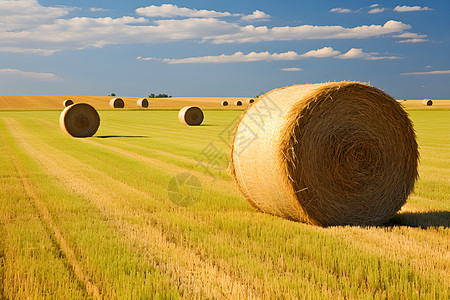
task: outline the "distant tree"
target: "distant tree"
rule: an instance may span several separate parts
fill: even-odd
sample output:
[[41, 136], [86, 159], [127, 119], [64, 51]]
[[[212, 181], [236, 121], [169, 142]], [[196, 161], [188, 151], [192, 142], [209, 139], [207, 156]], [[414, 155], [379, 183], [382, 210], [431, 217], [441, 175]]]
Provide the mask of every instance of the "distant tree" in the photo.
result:
[[149, 96], [149, 98], [171, 98], [172, 96], [165, 94], [160, 94], [154, 95], [156, 94], [152, 93]]
[[149, 98], [155, 98], [155, 94], [153, 93], [152, 92], [149, 96]]
[[109, 96], [115, 97], [117, 95], [115, 93], [111, 93]]

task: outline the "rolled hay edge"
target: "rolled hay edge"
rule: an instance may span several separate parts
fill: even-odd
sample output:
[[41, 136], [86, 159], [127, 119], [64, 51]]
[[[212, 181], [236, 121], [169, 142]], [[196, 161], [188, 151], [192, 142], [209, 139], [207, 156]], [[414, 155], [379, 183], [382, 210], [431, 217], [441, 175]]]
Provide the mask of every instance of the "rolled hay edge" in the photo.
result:
[[[417, 176], [418, 153], [414, 130], [406, 113], [394, 99], [385, 93], [375, 88], [364, 84], [351, 82], [309, 85], [299, 85], [274, 90], [262, 96], [250, 107], [245, 111], [237, 122], [232, 136], [231, 159], [229, 171], [236, 183], [239, 190], [253, 207], [260, 211], [288, 219], [322, 226], [337, 225], [374, 225], [383, 223], [395, 215], [405, 202], [407, 197], [412, 190]], [[321, 130], [316, 131], [305, 140], [302, 131], [311, 120], [320, 125], [314, 114], [329, 111], [329, 116], [338, 114], [344, 108], [348, 124], [339, 123], [339, 115], [335, 123], [323, 124]], [[256, 119], [254, 114], [268, 106], [260, 101], [271, 101], [281, 109], [282, 115], [276, 118], [265, 119], [257, 124], [251, 121]], [[366, 132], [360, 132], [357, 118], [351, 117], [355, 110], [363, 115], [370, 112], [373, 105], [379, 106], [376, 118], [370, 117], [361, 123]], [[383, 175], [381, 171], [389, 165], [408, 171], [383, 170], [387, 173], [395, 173], [403, 179], [395, 181], [397, 185], [385, 182], [384, 177], [396, 180], [391, 174], [385, 176], [380, 180], [374, 179], [373, 174]], [[354, 165], [340, 167], [341, 171], [347, 174], [329, 174], [333, 168], [337, 168], [339, 159], [346, 156]], [[393, 111], [394, 116], [392, 121], [398, 128], [391, 124], [379, 126], [379, 117], [387, 112], [382, 110]], [[320, 153], [316, 153], [315, 145], [310, 142], [320, 138], [320, 132], [332, 131], [322, 142]], [[334, 147], [341, 151], [334, 153], [326, 149], [334, 149], [329, 140], [333, 135], [333, 129], [335, 134], [343, 140], [350, 139], [354, 142], [335, 142]], [[309, 160], [322, 164], [326, 161], [334, 161], [336, 165], [324, 170], [311, 164]], [[246, 149], [240, 142], [248, 140], [251, 130], [257, 138]], [[401, 144], [398, 151], [402, 154], [395, 154], [396, 148], [385, 141], [391, 139]], [[383, 126], [395, 132], [386, 137], [378, 131]], [[298, 145], [304, 143], [310, 146], [309, 151], [305, 153]], [[364, 162], [365, 157], [379, 169], [368, 167]], [[346, 94], [348, 98], [344, 104], [338, 98]], [[390, 155], [396, 157], [407, 156], [403, 159], [388, 160]], [[377, 143], [382, 143], [386, 149], [377, 149]], [[327, 188], [320, 184], [323, 180], [332, 187]], [[403, 138], [398, 130], [406, 132], [408, 137]], [[368, 96], [371, 100], [361, 100], [362, 95]], [[359, 170], [359, 164], [368, 168]], [[352, 100], [352, 95], [360, 95]], [[398, 116], [401, 120], [395, 123]], [[384, 196], [385, 192], [392, 196]]]
[[194, 106], [186, 106], [181, 109], [178, 114], [178, 118], [180, 122], [181, 123], [185, 125], [194, 126], [202, 125], [201, 124], [204, 119], [204, 115], [202, 110], [198, 107]]
[[148, 100], [145, 98], [141, 98], [137, 100], [137, 106], [141, 108], [148, 108], [149, 104]]
[[70, 106], [70, 105], [74, 104], [74, 101], [71, 99], [67, 99], [63, 101], [63, 106], [66, 107]]
[[70, 136], [79, 138], [90, 137], [94, 135], [97, 131], [100, 125], [100, 118], [98, 113], [95, 108], [90, 105], [86, 103], [78, 103], [69, 106], [64, 109], [61, 113], [59, 121], [61, 130], [65, 133]]
[[109, 103], [112, 108], [124, 108], [125, 106], [125, 104], [122, 98], [115, 98], [111, 99]]
[[427, 106], [431, 106], [433, 105], [433, 101], [430, 99], [424, 99], [422, 102], [423, 105]]

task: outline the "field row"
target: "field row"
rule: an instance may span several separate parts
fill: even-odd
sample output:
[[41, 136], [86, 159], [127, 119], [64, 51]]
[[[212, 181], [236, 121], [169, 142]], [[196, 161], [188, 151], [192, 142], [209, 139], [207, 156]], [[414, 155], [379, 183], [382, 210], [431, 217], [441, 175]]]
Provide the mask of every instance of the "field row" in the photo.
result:
[[[420, 179], [415, 191], [401, 212], [388, 226], [372, 227], [337, 227], [323, 228], [292, 222], [257, 212], [240, 196], [227, 172], [230, 133], [240, 111], [208, 111], [203, 125], [196, 127], [182, 126], [177, 120], [177, 111], [100, 111], [101, 125], [97, 135], [88, 139], [74, 139], [62, 134], [58, 124], [59, 111], [32, 112], [4, 112], [0, 114], [0, 233], [0, 298], [78, 298], [82, 297], [103, 298], [208, 298], [341, 298], [362, 299], [385, 298], [424, 299], [448, 299], [450, 290], [449, 212], [450, 208], [450, 140], [449, 111], [411, 111], [421, 149]], [[183, 185], [181, 174], [187, 174], [199, 184]]]

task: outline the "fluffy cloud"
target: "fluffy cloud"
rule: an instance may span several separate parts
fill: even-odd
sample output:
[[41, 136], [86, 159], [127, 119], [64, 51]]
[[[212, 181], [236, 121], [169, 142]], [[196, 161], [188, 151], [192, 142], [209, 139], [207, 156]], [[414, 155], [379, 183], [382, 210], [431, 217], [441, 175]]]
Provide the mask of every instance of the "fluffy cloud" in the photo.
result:
[[359, 48], [352, 48], [347, 52], [338, 56], [336, 56], [336, 58], [343, 59], [358, 59], [375, 60], [394, 59], [398, 59], [401, 57], [393, 56], [380, 56], [379, 53], [374, 52], [370, 53], [365, 53]]
[[329, 11], [331, 12], [340, 13], [349, 13], [354, 12], [350, 9], [340, 7], [338, 8], [333, 8]]
[[203, 39], [210, 40], [215, 44], [228, 43], [235, 43], [254, 42], [282, 40], [297, 40], [320, 39], [353, 39], [377, 37], [394, 33], [399, 33], [411, 28], [411, 26], [398, 21], [389, 20], [383, 25], [365, 25], [351, 28], [347, 28], [342, 26], [321, 26], [305, 25], [293, 27], [277, 27], [269, 28], [265, 26], [256, 27], [252, 25], [241, 27], [239, 33], [222, 35], [208, 36]]
[[399, 35], [395, 35], [394, 37], [401, 38], [405, 38], [405, 40], [401, 40], [397, 42], [399, 43], [417, 43], [430, 41], [427, 39], [427, 35], [420, 35], [416, 33], [406, 32]]
[[450, 74], [450, 70], [436, 70], [434, 71], [418, 72], [402, 73], [399, 75], [439, 75]]
[[0, 69], [0, 76], [4, 76], [6, 78], [10, 78], [14, 77], [38, 80], [41, 81], [58, 81], [62, 79], [60, 78], [53, 73], [43, 73], [31, 72], [23, 71], [16, 69]]
[[[143, 44], [162, 43], [187, 40], [208, 41], [216, 44], [225, 43], [233, 43], [319, 39], [355, 39], [377, 37], [395, 34], [400, 34], [412, 26], [400, 22], [391, 20], [382, 25], [367, 25], [354, 27], [310, 25], [277, 27], [257, 26], [250, 25], [242, 26], [239, 20], [231, 21], [217, 18], [231, 15], [231, 13], [206, 10], [189, 9], [167, 4], [159, 6], [144, 7], [136, 10], [140, 15], [139, 17], [128, 16], [117, 18], [106, 17], [102, 18], [77, 17], [69, 18], [68, 14], [76, 8], [70, 7], [44, 7], [34, 0], [22, 0], [16, 1], [0, 0], [0, 52], [32, 53], [46, 55], [69, 49], [75, 49], [79, 50], [94, 47], [100, 48], [107, 45], [122, 44]], [[242, 17], [247, 20], [259, 20], [270, 16], [257, 10], [252, 15]], [[146, 16], [173, 16], [184, 17], [180, 19], [150, 19]]]
[[240, 51], [230, 55], [223, 54], [216, 56], [191, 57], [178, 59], [172, 58], [161, 59], [149, 57], [137, 57], [138, 60], [148, 61], [151, 60], [160, 60], [169, 64], [218, 63], [252, 62], [259, 61], [286, 61], [313, 58], [328, 58], [330, 57], [344, 59], [365, 59], [370, 60], [393, 59], [400, 58], [395, 56], [381, 56], [377, 53], [364, 53], [361, 49], [353, 48], [344, 54], [330, 47], [322, 47], [324, 48], [309, 51], [303, 54], [299, 54], [294, 51], [290, 51], [282, 53], [271, 53], [267, 51], [263, 52], [251, 52], [247, 55]]
[[281, 71], [291, 72], [302, 71], [302, 69], [300, 68], [294, 67], [290, 67], [292, 68], [282, 68]]
[[136, 9], [136, 13], [143, 16], [152, 17], [168, 18], [175, 17], [201, 18], [215, 18], [235, 16], [239, 14], [232, 14], [228, 12], [219, 12], [212, 10], [203, 10], [191, 9], [183, 7], [178, 7], [177, 5], [169, 4], [162, 4], [161, 6], [157, 6], [153, 5]]
[[433, 10], [433, 9], [428, 7], [412, 6], [408, 6], [404, 5], [406, 6], [396, 6], [394, 9], [394, 11], [399, 12], [405, 12], [422, 11], [426, 11]]
[[369, 10], [368, 13], [371, 14], [380, 13], [385, 11], [385, 8], [373, 8]]
[[244, 21], [252, 21], [257, 20], [259, 21], [266, 20], [270, 19], [271, 16], [261, 11], [257, 10], [255, 10], [251, 15], [243, 16], [241, 19]]
[[57, 7], [47, 7], [41, 6], [37, 0], [17, 0], [13, 1], [7, 0], [0, 0], [0, 30], [17, 30], [31, 28], [37, 25], [49, 23], [52, 23], [55, 19], [66, 16], [76, 8], [59, 6]]

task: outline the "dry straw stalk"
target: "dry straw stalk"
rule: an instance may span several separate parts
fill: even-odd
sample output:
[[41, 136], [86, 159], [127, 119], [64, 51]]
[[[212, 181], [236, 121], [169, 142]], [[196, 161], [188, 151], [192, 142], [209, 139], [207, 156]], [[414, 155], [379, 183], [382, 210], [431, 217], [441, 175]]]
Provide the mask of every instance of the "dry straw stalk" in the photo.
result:
[[186, 125], [193, 126], [199, 125], [203, 122], [204, 118], [204, 115], [201, 109], [197, 107], [193, 106], [188, 106], [184, 107], [179, 111], [178, 118], [181, 123]]
[[242, 116], [236, 125], [232, 143], [230, 172], [241, 192], [252, 206], [261, 211], [288, 219], [324, 226], [335, 225], [374, 225], [386, 222], [403, 206], [414, 185], [416, 178], [419, 153], [414, 130], [407, 114], [393, 98], [375, 87], [355, 82], [298, 85], [274, 90], [259, 98]]

